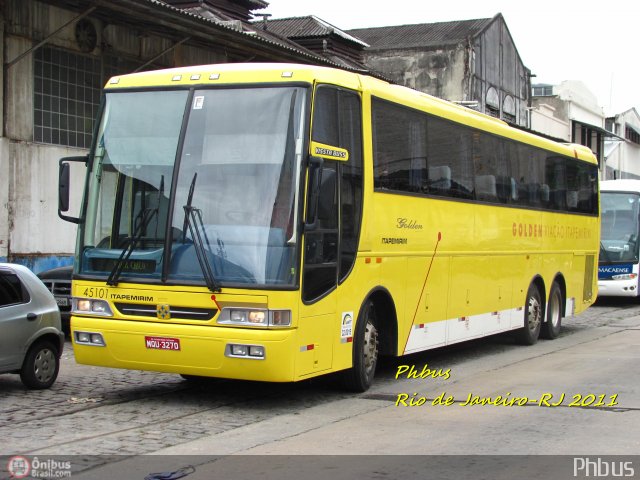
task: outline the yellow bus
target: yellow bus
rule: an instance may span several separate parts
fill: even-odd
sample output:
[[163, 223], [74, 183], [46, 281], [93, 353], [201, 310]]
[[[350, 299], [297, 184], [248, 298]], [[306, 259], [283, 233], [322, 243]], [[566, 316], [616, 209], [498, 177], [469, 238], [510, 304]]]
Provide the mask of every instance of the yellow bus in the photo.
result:
[[585, 147], [562, 145], [513, 128], [498, 119], [374, 78], [332, 68], [284, 64], [225, 64], [182, 68], [117, 76], [108, 82], [91, 153], [86, 157], [87, 177], [80, 218], [67, 216], [69, 159], [61, 159], [60, 216], [79, 224], [73, 282], [72, 335], [76, 360], [83, 364], [178, 373], [188, 378], [200, 376], [290, 383], [337, 371], [348, 390], [364, 391], [371, 385], [379, 355], [399, 356], [510, 330], [525, 344], [558, 336], [562, 318], [583, 311], [596, 297], [599, 231], [597, 165], [594, 155]]

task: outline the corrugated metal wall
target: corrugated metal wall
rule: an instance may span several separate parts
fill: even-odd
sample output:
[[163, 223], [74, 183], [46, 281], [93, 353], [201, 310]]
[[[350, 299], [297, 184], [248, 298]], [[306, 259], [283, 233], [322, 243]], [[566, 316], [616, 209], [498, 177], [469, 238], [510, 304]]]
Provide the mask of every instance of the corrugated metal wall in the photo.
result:
[[[29, 54], [9, 68], [2, 80], [7, 82], [5, 103], [6, 119], [0, 141], [0, 261], [12, 261], [26, 265], [36, 272], [71, 263], [75, 244], [76, 226], [57, 218], [57, 191], [58, 161], [61, 157], [83, 155], [87, 151], [83, 149], [34, 142], [34, 56]], [[197, 48], [185, 44], [171, 50], [174, 40], [145, 34], [133, 28], [113, 23], [107, 25], [88, 15], [98, 34], [96, 49], [88, 55], [97, 58], [109, 55], [126, 60], [127, 65], [140, 66], [164, 52], [165, 54], [154, 60], [153, 67], [169, 67], [193, 64], [220, 63], [228, 60], [223, 50]], [[7, 26], [3, 32], [1, 50], [5, 64], [17, 58], [60, 27], [78, 16], [75, 12], [29, 0], [6, 0], [4, 11], [7, 17], [2, 24]], [[46, 44], [77, 53], [81, 53], [74, 34], [74, 22], [54, 36]], [[82, 168], [75, 168], [73, 172], [72, 204], [79, 205], [81, 192], [84, 181]]]

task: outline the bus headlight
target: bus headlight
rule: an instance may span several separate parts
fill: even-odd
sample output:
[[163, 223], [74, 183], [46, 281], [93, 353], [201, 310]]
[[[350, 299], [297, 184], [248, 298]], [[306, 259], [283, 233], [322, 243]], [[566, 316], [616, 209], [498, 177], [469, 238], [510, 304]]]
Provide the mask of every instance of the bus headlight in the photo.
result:
[[232, 344], [227, 344], [225, 348], [225, 356], [233, 358], [243, 358], [257, 360], [264, 360], [266, 355], [265, 348], [264, 346], [260, 345]]
[[276, 310], [254, 309], [232, 308], [223, 308], [217, 322], [218, 324], [229, 325], [239, 325], [261, 327], [287, 327], [291, 326], [291, 320], [292, 316], [290, 310]]
[[267, 311], [263, 310], [235, 309], [231, 309], [229, 313], [229, 322], [236, 324], [249, 324], [259, 326], [267, 326]]
[[625, 274], [613, 275], [611, 278], [614, 280], [631, 280], [636, 279], [638, 275], [635, 273], [627, 273], [629, 274]]
[[106, 344], [102, 335], [103, 334], [91, 332], [75, 331], [74, 333], [75, 343], [77, 344], [97, 346], [105, 346]]
[[88, 314], [102, 316], [114, 316], [108, 302], [103, 300], [79, 298], [74, 297], [72, 300], [72, 314]]
[[231, 346], [230, 344], [230, 349], [231, 355], [236, 356], [247, 356], [248, 354], [248, 347], [249, 346], [245, 345], [232, 344]]

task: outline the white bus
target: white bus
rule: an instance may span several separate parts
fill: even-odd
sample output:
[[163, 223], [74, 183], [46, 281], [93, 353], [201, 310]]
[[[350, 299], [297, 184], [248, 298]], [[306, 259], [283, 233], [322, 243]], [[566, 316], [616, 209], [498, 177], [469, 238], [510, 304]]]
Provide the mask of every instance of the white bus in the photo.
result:
[[640, 220], [640, 180], [629, 180], [625, 179], [600, 182], [601, 196], [601, 238], [598, 277], [599, 296], [617, 296], [634, 297], [638, 296], [639, 254], [639, 245], [638, 241]]

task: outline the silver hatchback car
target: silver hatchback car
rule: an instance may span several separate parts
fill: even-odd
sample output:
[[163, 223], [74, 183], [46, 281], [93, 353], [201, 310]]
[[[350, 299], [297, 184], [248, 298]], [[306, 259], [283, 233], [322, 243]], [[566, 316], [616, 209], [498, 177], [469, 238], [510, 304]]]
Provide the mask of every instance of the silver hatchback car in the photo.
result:
[[22, 381], [28, 388], [41, 389], [49, 388], [57, 378], [60, 359], [64, 345], [64, 334], [61, 329], [60, 313], [53, 295], [36, 275], [27, 268], [16, 264], [0, 263], [0, 373], [19, 373]]

